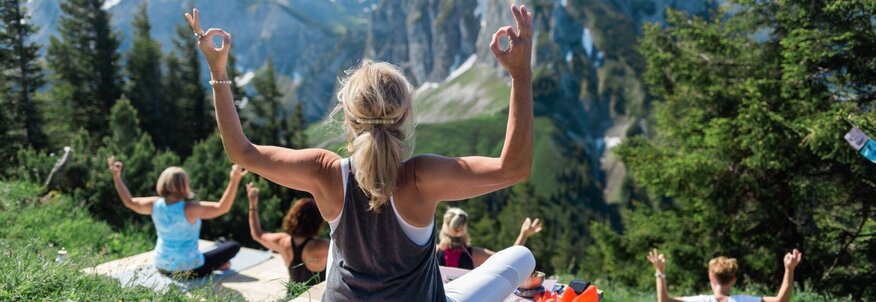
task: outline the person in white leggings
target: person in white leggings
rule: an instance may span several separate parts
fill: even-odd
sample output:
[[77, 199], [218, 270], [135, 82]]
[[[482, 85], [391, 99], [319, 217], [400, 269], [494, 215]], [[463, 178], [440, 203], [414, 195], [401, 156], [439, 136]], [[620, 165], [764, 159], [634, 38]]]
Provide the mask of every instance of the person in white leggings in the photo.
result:
[[[216, 27], [204, 32], [197, 9], [186, 15], [210, 70], [215, 114], [224, 147], [229, 159], [246, 169], [277, 184], [313, 195], [322, 218], [327, 221], [340, 220], [332, 235], [332, 258], [323, 301], [426, 301], [441, 302], [447, 300], [433, 246], [435, 213], [439, 203], [469, 199], [512, 186], [529, 178], [532, 170], [533, 157], [532, 16], [524, 6], [510, 5], [517, 27], [503, 26], [494, 34], [489, 46], [494, 56], [510, 77], [511, 87], [504, 147], [498, 157], [478, 156], [447, 157], [429, 154], [406, 158], [406, 140], [414, 135], [413, 88], [400, 67], [387, 63], [364, 60], [357, 68], [348, 71], [337, 92], [338, 105], [330, 119], [342, 114], [349, 152], [355, 172], [347, 185], [343, 184], [341, 167], [343, 159], [333, 151], [315, 148], [298, 150], [274, 146], [253, 144], [243, 132], [226, 70], [232, 39], [230, 34]], [[458, 281], [447, 286], [452, 300], [502, 301], [534, 267], [531, 253], [523, 247], [513, 247], [509, 251], [470, 273], [471, 292], [456, 294], [470, 285]], [[432, 235], [421, 246], [399, 226], [401, 221], [419, 229], [427, 228]], [[510, 43], [506, 49], [499, 41], [505, 35]], [[214, 44], [215, 36], [223, 36], [221, 47]]]
[[535, 260], [531, 252], [525, 246], [513, 246], [500, 251], [486, 260], [483, 265], [444, 285], [445, 293], [449, 301], [459, 302], [466, 301], [502, 301], [532, 274], [535, 267]]

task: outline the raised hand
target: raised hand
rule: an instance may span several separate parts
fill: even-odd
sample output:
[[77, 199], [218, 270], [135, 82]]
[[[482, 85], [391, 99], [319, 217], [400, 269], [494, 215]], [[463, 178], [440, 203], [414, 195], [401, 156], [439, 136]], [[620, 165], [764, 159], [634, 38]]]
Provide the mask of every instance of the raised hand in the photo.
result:
[[119, 161], [116, 161], [115, 157], [114, 156], [110, 156], [107, 160], [108, 169], [110, 170], [114, 177], [115, 176], [120, 176], [123, 168], [123, 163]]
[[534, 234], [540, 232], [542, 228], [541, 220], [537, 218], [532, 221], [528, 216], [524, 221], [521, 227], [521, 232], [524, 236], [529, 237]]
[[665, 258], [663, 254], [659, 254], [657, 250], [656, 249], [652, 249], [647, 257], [648, 261], [651, 262], [657, 272], [663, 273], [665, 270]]
[[250, 203], [250, 207], [257, 206], [259, 199], [259, 190], [252, 181], [246, 185], [247, 195]]
[[796, 267], [802, 260], [802, 258], [803, 254], [796, 249], [795, 249], [785, 255], [784, 258], [784, 265], [786, 269], [790, 270], [794, 270]]
[[231, 169], [230, 173], [230, 177], [233, 179], [239, 180], [249, 172], [247, 171], [238, 165], [234, 164]]
[[[527, 77], [531, 76], [532, 38], [532, 18], [525, 6], [520, 6], [512, 5], [511, 9], [517, 24], [517, 31], [511, 26], [506, 26], [501, 28], [493, 35], [490, 47], [494, 55], [502, 66], [508, 71], [512, 78]], [[503, 36], [507, 36], [511, 44], [508, 49], [502, 49], [499, 43], [499, 39]]]
[[[185, 13], [185, 17], [194, 32], [194, 36], [198, 39], [198, 45], [207, 60], [209, 67], [212, 72], [224, 72], [227, 63], [228, 55], [231, 45], [232, 40], [230, 34], [221, 29], [211, 27], [208, 31], [204, 32], [201, 26], [198, 9], [193, 9], [192, 13]], [[216, 35], [222, 35], [223, 41], [221, 47], [217, 47], [212, 38]]]

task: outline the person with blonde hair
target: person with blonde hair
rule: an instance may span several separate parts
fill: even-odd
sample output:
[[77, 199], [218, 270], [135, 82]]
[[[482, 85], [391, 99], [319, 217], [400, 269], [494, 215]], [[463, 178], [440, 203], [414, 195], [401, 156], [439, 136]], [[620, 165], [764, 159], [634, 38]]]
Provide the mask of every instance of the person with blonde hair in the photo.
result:
[[[437, 252], [436, 256], [438, 260], [439, 265], [443, 266], [467, 269], [474, 269], [484, 263], [489, 257], [493, 256], [496, 252], [485, 248], [471, 246], [468, 229], [469, 216], [465, 211], [459, 208], [451, 207], [444, 213], [442, 227], [439, 233], [439, 241], [436, 246]], [[520, 232], [514, 244], [522, 246], [526, 244], [527, 239], [534, 234], [542, 230], [541, 221], [537, 218], [533, 220], [527, 217], [521, 226]]]
[[227, 241], [220, 243], [212, 250], [203, 253], [197, 248], [203, 219], [213, 219], [226, 213], [231, 209], [241, 178], [247, 173], [237, 165], [232, 166], [229, 183], [219, 202], [201, 201], [194, 200], [194, 194], [189, 185], [189, 180], [184, 170], [179, 167], [167, 167], [160, 175], [156, 184], [157, 196], [133, 197], [122, 179], [123, 163], [110, 156], [107, 160], [108, 167], [112, 174], [115, 188], [125, 206], [139, 214], [151, 216], [157, 233], [155, 249], [155, 266], [160, 273], [181, 278], [190, 278], [207, 276], [217, 269], [225, 270], [230, 267], [229, 261], [238, 253], [240, 246], [237, 242]]
[[312, 285], [325, 280], [325, 270], [329, 247], [329, 240], [317, 238], [323, 227], [323, 221], [315, 202], [312, 198], [301, 198], [294, 202], [285, 216], [283, 222], [283, 232], [267, 233], [262, 231], [258, 214], [259, 190], [252, 182], [246, 186], [249, 203], [249, 224], [252, 238], [265, 247], [281, 255], [288, 269], [291, 281]]
[[[400, 68], [388, 63], [364, 61], [356, 69], [348, 71], [337, 94], [339, 103], [336, 112], [342, 113], [351, 158], [345, 159], [326, 149], [293, 149], [253, 144], [244, 134], [233, 101], [226, 65], [232, 40], [231, 35], [220, 29], [202, 30], [198, 10], [186, 15], [211, 72], [215, 113], [225, 151], [232, 161], [280, 185], [312, 194], [324, 220], [329, 222], [332, 239], [324, 301], [372, 300], [427, 301], [503, 301], [535, 268], [535, 260], [528, 248], [516, 246], [500, 251], [480, 267], [453, 282], [443, 285], [436, 259], [434, 217], [439, 202], [468, 199], [511, 186], [528, 178], [532, 170], [533, 145], [532, 57], [532, 19], [526, 8], [512, 5], [511, 9], [518, 27], [504, 26], [494, 34], [490, 47], [497, 60], [511, 76], [511, 89], [506, 136], [500, 157], [446, 157], [435, 155], [421, 155], [405, 160], [405, 141], [411, 134], [413, 89]], [[509, 37], [510, 46], [504, 49], [498, 44], [501, 36]], [[220, 48], [213, 43], [214, 36], [224, 37]]]
[[738, 264], [736, 259], [722, 256], [710, 260], [708, 266], [709, 279], [712, 290], [712, 295], [704, 295], [675, 298], [670, 298], [665, 279], [665, 256], [653, 249], [647, 257], [655, 269], [658, 302], [789, 302], [792, 295], [794, 274], [796, 268], [802, 260], [802, 253], [795, 249], [785, 255], [783, 260], [785, 269], [784, 277], [777, 296], [771, 297], [760, 297], [744, 295], [731, 295], [731, 291], [737, 280]]

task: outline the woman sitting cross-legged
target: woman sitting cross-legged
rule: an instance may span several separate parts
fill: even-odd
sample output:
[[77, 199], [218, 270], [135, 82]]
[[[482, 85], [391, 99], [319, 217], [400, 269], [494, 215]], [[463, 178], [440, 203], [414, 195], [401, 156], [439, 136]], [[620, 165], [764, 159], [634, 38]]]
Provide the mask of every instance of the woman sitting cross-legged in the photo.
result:
[[[468, 225], [469, 217], [467, 213], [459, 208], [452, 207], [447, 209], [443, 218], [443, 224], [439, 234], [439, 242], [436, 246], [438, 263], [443, 266], [467, 269], [474, 269], [484, 263], [490, 257], [497, 253], [485, 248], [471, 246], [468, 230]], [[532, 220], [527, 217], [521, 226], [521, 230], [514, 244], [523, 246], [528, 238], [541, 230], [541, 224], [539, 219]]]
[[[339, 103], [335, 112], [342, 114], [351, 158], [342, 158], [332, 151], [323, 149], [294, 149], [254, 144], [244, 135], [234, 102], [226, 67], [232, 36], [220, 29], [202, 30], [197, 10], [186, 16], [196, 35], [211, 72], [215, 113], [225, 151], [233, 162], [280, 185], [312, 194], [323, 219], [329, 222], [331, 241], [327, 278], [323, 301], [502, 301], [533, 272], [536, 263], [532, 253], [525, 247], [515, 245], [497, 253], [478, 268], [447, 284], [443, 284], [435, 254], [435, 213], [439, 203], [467, 199], [505, 188], [527, 179], [531, 173], [533, 148], [532, 57], [531, 15], [522, 7], [512, 6], [511, 10], [517, 22], [517, 30], [509, 26], [496, 31], [490, 46], [494, 55], [512, 78], [506, 137], [500, 157], [470, 156], [456, 158], [427, 154], [406, 159], [406, 139], [413, 135], [413, 89], [400, 68], [387, 63], [363, 62], [357, 69], [349, 71], [337, 94]], [[511, 47], [503, 49], [498, 42], [501, 36], [509, 37]], [[222, 46], [217, 48], [212, 39], [218, 35], [224, 36]]]
[[158, 196], [142, 197], [133, 197], [121, 177], [123, 164], [111, 157], [106, 161], [112, 173], [115, 187], [125, 206], [138, 214], [151, 215], [158, 236], [155, 248], [155, 266], [162, 274], [185, 278], [202, 277], [210, 274], [216, 269], [226, 269], [230, 267], [229, 261], [238, 253], [240, 246], [237, 242], [227, 241], [219, 244], [212, 250], [202, 253], [198, 250], [198, 244], [202, 219], [212, 219], [227, 213], [230, 209], [237, 191], [240, 180], [247, 172], [236, 165], [232, 166], [229, 183], [219, 202], [193, 201], [194, 194], [190, 188], [188, 178], [183, 169], [178, 167], [169, 167], [160, 174], [156, 186]]
[[742, 295], [731, 295], [730, 293], [737, 280], [738, 265], [736, 259], [724, 257], [715, 258], [709, 261], [708, 271], [710, 283], [713, 292], [712, 295], [704, 295], [676, 298], [670, 298], [665, 280], [665, 257], [654, 249], [649, 253], [648, 258], [655, 269], [658, 302], [786, 302], [790, 301], [795, 269], [802, 260], [802, 253], [795, 249], [785, 255], [783, 260], [785, 269], [783, 281], [776, 297], [761, 297]]
[[258, 214], [259, 190], [250, 182], [246, 187], [249, 201], [249, 224], [252, 238], [267, 248], [281, 255], [288, 269], [291, 281], [313, 285], [325, 280], [325, 270], [329, 247], [329, 240], [317, 238], [323, 226], [323, 221], [316, 204], [312, 198], [300, 198], [291, 206], [283, 220], [283, 233], [266, 233], [262, 231]]

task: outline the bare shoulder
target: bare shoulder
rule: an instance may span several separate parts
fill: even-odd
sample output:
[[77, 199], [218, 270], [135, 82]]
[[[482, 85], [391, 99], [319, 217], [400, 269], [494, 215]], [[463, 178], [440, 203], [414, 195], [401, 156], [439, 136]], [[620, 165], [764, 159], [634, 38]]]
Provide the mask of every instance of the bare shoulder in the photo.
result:
[[339, 168], [341, 163], [342, 157], [336, 153], [325, 149], [313, 148], [309, 149], [304, 149], [300, 151], [305, 152], [310, 154], [319, 163], [321, 168]]
[[284, 235], [279, 239], [279, 244], [284, 247], [288, 248], [291, 247], [292, 239], [292, 237], [286, 233], [283, 233], [281, 232], [276, 234], [280, 234]]
[[311, 252], [315, 252], [319, 253], [326, 252], [328, 251], [330, 246], [330, 241], [329, 240], [320, 238], [317, 238], [312, 240], [308, 243], [306, 248]]
[[331, 198], [333, 189], [340, 185], [341, 181], [341, 167], [342, 157], [331, 151], [323, 149], [305, 149], [301, 151], [309, 152], [314, 160], [317, 164], [317, 168], [314, 176], [321, 180], [321, 192], [310, 192], [317, 196], [321, 195], [325, 197]]
[[422, 154], [413, 157], [405, 161], [405, 166], [411, 165], [416, 168], [424, 168], [428, 169], [436, 166], [440, 166], [445, 164], [449, 161], [453, 161], [453, 158], [439, 155], [435, 154]]
[[472, 252], [475, 254], [479, 254], [483, 256], [488, 257], [496, 253], [496, 252], [486, 248], [478, 247], [472, 247]]
[[433, 174], [446, 167], [456, 159], [434, 154], [422, 154], [411, 158], [404, 162], [403, 167], [404, 174], [410, 177], [412, 176], [415, 180], [418, 180]]

